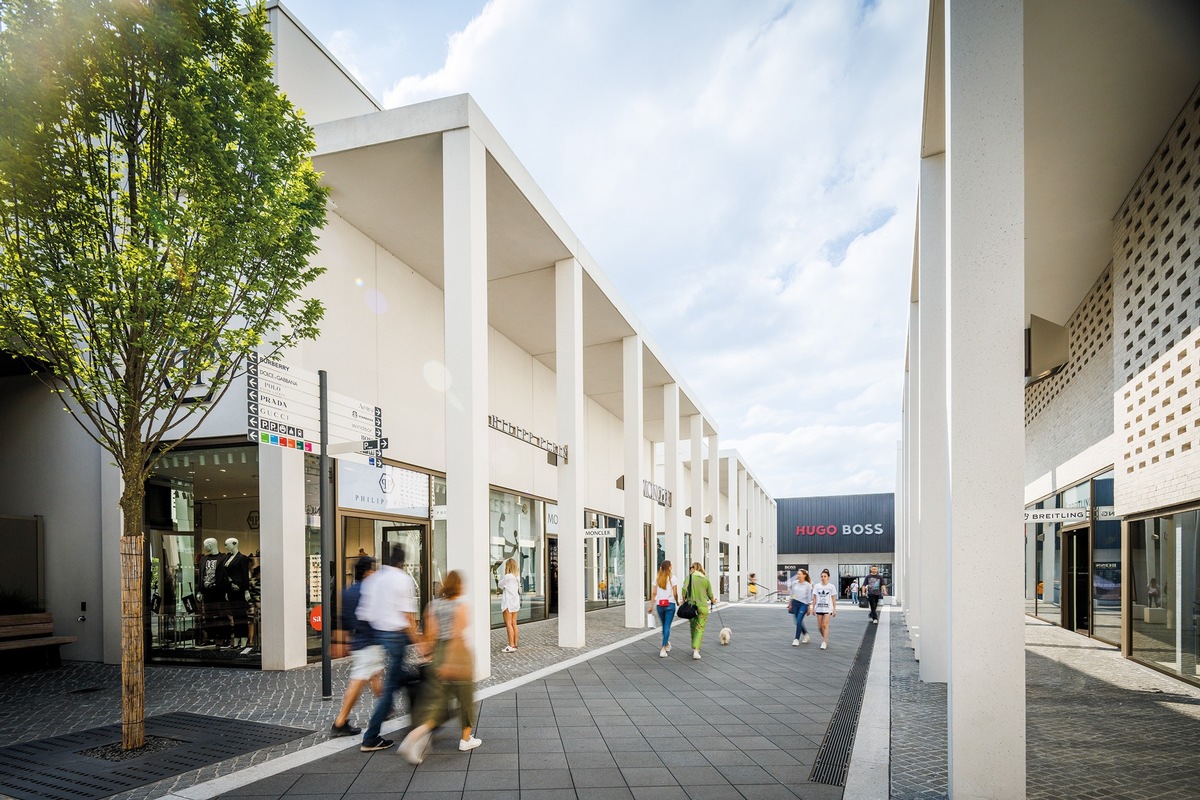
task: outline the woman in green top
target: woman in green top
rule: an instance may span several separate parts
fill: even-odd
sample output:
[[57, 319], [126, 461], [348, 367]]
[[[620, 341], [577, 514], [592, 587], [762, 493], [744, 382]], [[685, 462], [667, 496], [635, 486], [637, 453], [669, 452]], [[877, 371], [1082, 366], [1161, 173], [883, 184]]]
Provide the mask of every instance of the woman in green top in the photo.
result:
[[700, 650], [708, 614], [714, 597], [711, 585], [700, 562], [692, 562], [690, 573], [684, 588], [685, 599], [692, 599], [697, 605], [699, 614], [690, 620], [693, 659], [697, 660], [701, 659]]

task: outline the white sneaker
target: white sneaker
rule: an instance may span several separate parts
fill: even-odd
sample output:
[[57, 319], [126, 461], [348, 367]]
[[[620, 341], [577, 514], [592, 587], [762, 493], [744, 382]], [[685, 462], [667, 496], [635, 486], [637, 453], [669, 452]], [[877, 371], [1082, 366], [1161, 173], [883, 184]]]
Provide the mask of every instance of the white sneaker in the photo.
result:
[[695, 660], [699, 660], [701, 659], [701, 655], [699, 650], [695, 650], [694, 649], [692, 658]]
[[799, 646], [801, 640], [797, 639], [793, 639], [792, 646]]
[[668, 653], [667, 649], [663, 648], [664, 649], [660, 649], [659, 657], [662, 658], [666, 658], [668, 657]]
[[665, 649], [668, 653], [671, 651], [672, 647], [671, 643], [669, 641], [666, 645]]
[[406, 737], [397, 749], [398, 754], [411, 764], [420, 765], [423, 761], [424, 753], [433, 732], [418, 734], [415, 728]]
[[809, 643], [810, 639], [809, 635], [808, 634], [804, 634], [800, 640], [802, 644], [807, 643]]
[[880, 620], [876, 619], [874, 621], [873, 619], [873, 624], [879, 625], [879, 621]]
[[507, 653], [512, 653], [517, 651], [518, 649], [509, 645], [504, 648], [502, 652]]
[[826, 642], [822, 642], [819, 648], [823, 650], [827, 649], [827, 644]]
[[479, 747], [482, 743], [482, 741], [472, 735], [469, 739], [465, 740], [460, 739], [458, 749], [461, 751], [468, 751]]

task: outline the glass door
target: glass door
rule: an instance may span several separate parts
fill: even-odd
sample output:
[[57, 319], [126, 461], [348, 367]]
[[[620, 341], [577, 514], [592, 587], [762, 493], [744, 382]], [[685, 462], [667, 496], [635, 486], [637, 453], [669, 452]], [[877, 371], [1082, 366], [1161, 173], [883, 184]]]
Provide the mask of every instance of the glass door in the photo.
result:
[[339, 578], [339, 592], [353, 581], [354, 562], [361, 556], [370, 556], [384, 564], [390, 556], [393, 545], [399, 544], [404, 548], [406, 564], [405, 568], [417, 584], [419, 609], [423, 610], [424, 606], [440, 586], [430, 584], [430, 561], [429, 524], [423, 521], [391, 520], [345, 516], [342, 520], [342, 536], [341, 549], [343, 566]]
[[1070, 630], [1090, 635], [1091, 631], [1091, 621], [1092, 595], [1090, 529], [1087, 525], [1062, 531], [1063, 543], [1063, 579], [1062, 626]]

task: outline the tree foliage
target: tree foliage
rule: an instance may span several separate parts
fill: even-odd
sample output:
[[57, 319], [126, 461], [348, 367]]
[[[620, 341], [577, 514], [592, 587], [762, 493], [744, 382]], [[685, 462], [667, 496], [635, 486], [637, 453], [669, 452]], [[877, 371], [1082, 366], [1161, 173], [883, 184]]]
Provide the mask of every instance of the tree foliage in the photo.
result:
[[[136, 749], [144, 743], [143, 573], [142, 532], [145, 481], [161, 455], [195, 430], [257, 349], [275, 351], [316, 334], [323, 306], [300, 295], [322, 270], [308, 265], [325, 219], [325, 194], [308, 156], [314, 145], [312, 131], [272, 81], [272, 45], [262, 4], [243, 13], [234, 0], [0, 0], [0, 348], [44, 364], [51, 388], [68, 396], [67, 409], [114, 459], [122, 474], [121, 611], [123, 747]], [[204, 387], [200, 402], [185, 402], [197, 385]]]
[[[308, 157], [313, 147], [312, 130], [272, 81], [271, 42], [262, 5], [243, 12], [233, 0], [0, 0], [0, 347], [43, 362], [74, 401], [68, 408], [115, 458], [126, 480], [147, 476], [166, 438], [180, 440], [193, 430], [243, 366], [247, 354], [260, 346], [275, 350], [316, 334], [323, 307], [300, 293], [321, 271], [307, 264], [325, 217], [325, 193]], [[180, 402], [197, 383], [207, 387], [201, 403]]]

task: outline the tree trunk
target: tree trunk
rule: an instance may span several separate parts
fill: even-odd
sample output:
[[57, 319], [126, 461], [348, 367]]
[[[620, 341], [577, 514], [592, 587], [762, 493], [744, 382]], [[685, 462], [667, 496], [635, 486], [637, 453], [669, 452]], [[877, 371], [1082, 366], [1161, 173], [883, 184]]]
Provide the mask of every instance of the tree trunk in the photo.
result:
[[144, 747], [145, 683], [144, 626], [143, 614], [144, 538], [142, 530], [144, 487], [139, 476], [126, 476], [121, 501], [124, 534], [121, 538], [121, 575], [122, 719], [122, 747], [126, 750]]

